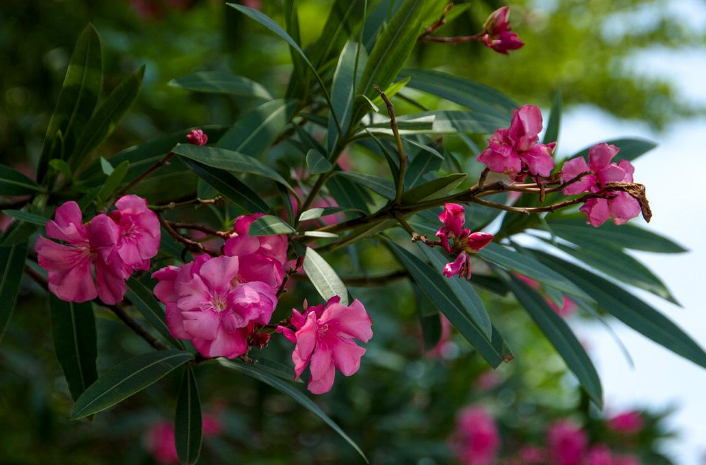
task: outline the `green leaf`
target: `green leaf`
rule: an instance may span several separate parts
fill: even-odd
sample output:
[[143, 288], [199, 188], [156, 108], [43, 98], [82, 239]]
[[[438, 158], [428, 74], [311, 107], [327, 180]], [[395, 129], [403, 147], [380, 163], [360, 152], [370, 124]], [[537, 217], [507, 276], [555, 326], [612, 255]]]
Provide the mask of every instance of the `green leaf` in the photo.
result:
[[349, 300], [347, 288], [335, 271], [315, 250], [309, 247], [306, 251], [303, 264], [303, 267], [308, 277], [323, 299], [326, 301], [333, 297], [338, 296], [341, 298], [341, 304], [348, 305]]
[[[623, 138], [619, 139], [608, 140], [604, 142], [613, 145], [621, 149], [614, 160], [616, 162], [622, 159], [632, 161], [647, 152], [652, 150], [657, 147], [657, 144], [649, 140], [633, 138]], [[590, 147], [589, 146], [569, 158], [575, 158], [580, 156], [584, 157], [589, 154]], [[591, 147], [595, 145], [597, 144], [592, 144]]]
[[77, 399], [71, 417], [72, 421], [106, 410], [158, 381], [169, 373], [193, 359], [193, 354], [179, 350], [162, 350], [151, 352], [131, 358], [116, 365], [101, 376]]
[[[427, 118], [433, 118], [433, 123], [430, 129], [421, 128], [413, 130], [413, 133], [438, 135], [459, 133], [466, 134], [489, 134], [506, 125], [505, 120], [494, 115], [491, 115], [469, 111], [430, 111], [414, 114], [404, 115], [399, 118], [398, 123], [403, 123], [408, 120], [418, 120], [422, 121]], [[403, 129], [404, 125], [399, 127]]]
[[442, 332], [442, 325], [439, 312], [435, 305], [431, 302], [421, 290], [418, 285], [413, 284], [415, 299], [417, 306], [417, 311], [421, 326], [424, 346], [424, 351], [429, 351], [435, 348], [438, 344], [441, 338]]
[[96, 195], [102, 202], [106, 202], [115, 192], [118, 188], [127, 174], [129, 167], [129, 161], [122, 161], [112, 172], [108, 177], [103, 185]]
[[302, 377], [296, 380], [293, 380], [293, 366], [288, 366], [277, 361], [262, 357], [260, 357], [253, 359], [255, 366], [260, 370], [272, 374], [290, 382], [303, 383]]
[[335, 55], [339, 55], [338, 51], [342, 49], [346, 40], [354, 35], [356, 27], [362, 18], [367, 0], [335, 0], [332, 6], [321, 34], [315, 43], [311, 48], [311, 60], [316, 67], [319, 68]]
[[571, 247], [561, 244], [554, 244], [557, 248], [590, 266], [630, 285], [643, 289], [675, 304], [679, 304], [664, 283], [645, 266], [637, 260], [618, 249], [604, 245], [599, 248], [591, 248]]
[[337, 213], [354, 211], [353, 212], [363, 213], [360, 211], [355, 209], [340, 207], [318, 207], [316, 208], [312, 208], [303, 212], [300, 217], [300, 221], [304, 221], [316, 219], [326, 217]]
[[[444, 160], [425, 151], [417, 154], [409, 164], [405, 178], [405, 187], [408, 189], [412, 188], [420, 184], [425, 178], [425, 176], [430, 175], [439, 170]], [[395, 177], [397, 176], [395, 172]]]
[[518, 272], [567, 294], [576, 296], [591, 301], [590, 294], [587, 294], [565, 277], [544, 265], [528, 255], [524, 255], [497, 244], [491, 243], [481, 250], [478, 254], [483, 260], [497, 264], [510, 270]]
[[73, 179], [73, 174], [70, 167], [63, 159], [56, 158], [49, 161], [49, 166], [55, 170], [63, 174], [67, 179]]
[[310, 149], [306, 156], [306, 163], [309, 170], [310, 174], [319, 174], [324, 173], [330, 171], [333, 167], [329, 161], [325, 158], [319, 152], [314, 149]]
[[484, 358], [493, 367], [497, 367], [503, 360], [501, 353], [492, 345], [490, 340], [478, 326], [451, 288], [450, 283], [435, 270], [407, 250], [391, 241], [386, 240], [387, 245], [424, 293], [449, 320], [452, 324]]
[[52, 151], [52, 147], [57, 143], [57, 133], [62, 134], [62, 141], [66, 153], [71, 153], [76, 142], [93, 113], [100, 95], [102, 80], [102, 62], [100, 38], [92, 25], [88, 25], [84, 30], [78, 40], [71, 57], [67, 72], [57, 104], [49, 123], [37, 168], [37, 180], [42, 181], [46, 174], [48, 165], [50, 160], [60, 154]]
[[81, 166], [93, 151], [99, 147], [102, 143], [113, 131], [137, 99], [145, 72], [145, 67], [143, 66], [129, 76], [114, 89], [107, 98], [102, 101], [86, 124], [71, 155], [67, 161], [73, 170]]
[[517, 278], [506, 275], [506, 282], [519, 301], [527, 311], [540, 329], [549, 340], [566, 363], [568, 368], [573, 372], [590, 397], [597, 406], [602, 407], [603, 394], [600, 380], [593, 364], [580, 343], [566, 322], [549, 307], [544, 298]]
[[[338, 116], [343, 134], [338, 134], [333, 115], [330, 115], [328, 125], [328, 146], [329, 152], [332, 152], [337, 142], [346, 135], [349, 128], [352, 116], [352, 110], [355, 94], [354, 89], [356, 56], [357, 50], [357, 43], [348, 41], [345, 45], [340, 55], [333, 79], [332, 92], [332, 101], [333, 107], [332, 112]], [[367, 56], [362, 56], [363, 61], [367, 60]]]
[[66, 302], [50, 294], [50, 301], [52, 333], [56, 355], [69, 387], [72, 399], [76, 401], [97, 378], [96, 360], [97, 356], [97, 341], [95, 319], [91, 302], [80, 303]]
[[0, 196], [9, 196], [30, 195], [43, 190], [41, 186], [40, 186], [34, 181], [18, 171], [4, 165], [0, 165]]
[[1, 341], [14, 310], [15, 305], [19, 291], [21, 279], [23, 275], [26, 255], [28, 246], [27, 241], [10, 247], [0, 247], [0, 341]]
[[438, 71], [415, 69], [405, 69], [399, 73], [399, 77], [412, 77], [408, 86], [437, 96], [458, 104], [477, 112], [502, 118], [508, 124], [513, 110], [518, 107], [517, 103], [503, 93], [485, 85], [463, 78]]
[[562, 112], [562, 96], [560, 91], [557, 91], [553, 103], [543, 139], [543, 143], [546, 144], [558, 141]]
[[264, 236], [286, 234], [292, 234], [297, 232], [291, 226], [277, 216], [269, 215], [264, 215], [253, 222], [250, 227], [248, 234], [250, 236]]
[[254, 157], [259, 155], [269, 148], [292, 118], [297, 106], [297, 101], [279, 99], [266, 102], [243, 115], [218, 141], [216, 146], [221, 148], [230, 150]]
[[257, 365], [247, 365], [241, 362], [234, 362], [221, 359], [218, 362], [223, 366], [229, 368], [244, 374], [264, 383], [285, 394], [320, 418], [356, 450], [363, 459], [368, 462], [364, 454], [357, 444], [335, 423], [312, 401], [301, 392], [288, 383], [271, 374], [266, 371], [259, 369]]
[[359, 186], [347, 178], [338, 176], [332, 176], [327, 183], [327, 187], [330, 193], [334, 198], [339, 206], [346, 208], [354, 209], [368, 213], [369, 211], [367, 204], [372, 202], [370, 195]]
[[453, 190], [465, 180], [467, 176], [465, 173], [455, 173], [446, 176], [434, 179], [428, 182], [413, 188], [405, 192], [402, 197], [402, 204], [407, 205], [411, 205], [429, 199], [440, 197]]
[[202, 419], [201, 404], [195, 377], [192, 369], [188, 364], [185, 368], [178, 396], [174, 424], [175, 439], [177, 454], [181, 463], [189, 465], [195, 464], [198, 461], [202, 445]]
[[572, 264], [552, 255], [538, 251], [533, 251], [540, 261], [565, 276], [594, 298], [600, 307], [630, 327], [675, 353], [701, 366], [706, 368], [706, 352], [692, 339], [677, 326], [648, 304], [616, 285], [576, 265]]
[[155, 298], [152, 291], [139, 281], [132, 276], [126, 283], [127, 287], [126, 297], [140, 312], [147, 321], [173, 346], [178, 349], [185, 349], [184, 344], [172, 336], [169, 330], [166, 322], [165, 311]]
[[339, 237], [338, 234], [326, 232], [324, 231], [305, 231], [303, 234], [304, 236], [320, 238], [335, 238]]
[[101, 168], [103, 172], [106, 176], [110, 176], [114, 170], [114, 168], [112, 164], [106, 159], [104, 157], [100, 157], [99, 159]]
[[[489, 340], [492, 335], [492, 324], [485, 308], [480, 298], [469, 281], [461, 278], [447, 278], [446, 282], [456, 296], [462, 304], [474, 322], [484, 333]], [[418, 243], [419, 247], [431, 263], [433, 268], [440, 274], [446, 264], [450, 261], [437, 250], [429, 248], [430, 247]]]
[[[407, 85], [411, 78], [407, 77], [392, 84], [384, 90], [385, 95], [390, 99], [391, 99], [401, 90]], [[372, 100], [373, 104], [379, 107], [384, 106], [385, 102], [383, 101], [382, 96], [379, 95]]]
[[395, 188], [392, 182], [377, 176], [348, 171], [340, 171], [335, 174], [349, 179], [360, 185], [368, 188], [385, 198], [390, 200], [395, 198]]
[[248, 173], [262, 176], [280, 183], [292, 191], [292, 188], [286, 180], [274, 170], [264, 163], [251, 156], [246, 155], [233, 151], [220, 148], [192, 145], [193, 144], [180, 144], [173, 148], [173, 152], [179, 155], [193, 160], [208, 166], [238, 173]]
[[265, 212], [269, 210], [269, 206], [262, 200], [260, 196], [237, 178], [228, 172], [201, 164], [189, 159], [184, 159], [185, 164], [195, 172], [200, 177], [224, 196], [231, 201], [242, 208], [250, 212]]
[[567, 218], [556, 217], [550, 214], [547, 218], [548, 224], [554, 234], [568, 241], [585, 248], [593, 248], [601, 244], [606, 244], [610, 246], [657, 253], [682, 253], [688, 250], [669, 239], [647, 230], [630, 224], [618, 225], [607, 223], [598, 228], [587, 225], [584, 216]]
[[397, 76], [416, 44], [422, 23], [426, 0], [407, 0], [396, 13], [387, 26], [379, 35], [365, 67], [356, 93], [371, 97], [375, 95], [374, 84], [384, 88], [390, 85]]
[[254, 81], [244, 77], [235, 75], [225, 72], [211, 71], [213, 72], [198, 72], [194, 74], [178, 78], [173, 80], [168, 83], [170, 86], [194, 92], [214, 93], [253, 97], [266, 100], [272, 100], [273, 97], [266, 88]]
[[40, 226], [44, 226], [49, 220], [49, 218], [19, 210], [3, 210], [3, 213], [19, 221], [25, 222], [36, 225]]
[[0, 237], [0, 247], [11, 247], [27, 241], [29, 237], [37, 231], [38, 227], [36, 224], [28, 222], [20, 221], [18, 222], [12, 222]]

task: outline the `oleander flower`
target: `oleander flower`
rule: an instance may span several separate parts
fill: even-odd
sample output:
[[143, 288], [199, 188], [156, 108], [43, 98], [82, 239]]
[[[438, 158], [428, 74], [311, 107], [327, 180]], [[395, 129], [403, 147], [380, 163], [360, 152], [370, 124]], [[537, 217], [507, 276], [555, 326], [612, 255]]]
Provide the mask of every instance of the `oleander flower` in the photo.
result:
[[208, 137], [203, 131], [199, 129], [200, 130], [192, 130], [186, 137], [188, 143], [195, 145], [202, 146], [206, 145], [207, 141], [208, 141]]
[[614, 431], [625, 434], [635, 434], [640, 432], [644, 426], [644, 420], [640, 412], [632, 410], [634, 411], [627, 411], [619, 414], [609, 419], [607, 423], [608, 427]]
[[555, 465], [581, 465], [583, 457], [585, 453], [588, 442], [588, 438], [585, 432], [579, 426], [572, 422], [567, 420], [560, 420], [551, 425], [547, 432], [547, 447], [549, 456]]
[[157, 254], [160, 245], [161, 233], [159, 221], [156, 214], [148, 208], [146, 200], [135, 195], [127, 195], [122, 197], [115, 203], [116, 209], [109, 214], [110, 218], [120, 227], [120, 233], [116, 246], [117, 251], [126, 266], [136, 270], [148, 270], [150, 266], [150, 260]]
[[[483, 232], [471, 232], [471, 229], [463, 228], [465, 221], [465, 212], [461, 205], [450, 203], [445, 203], [443, 212], [437, 217], [444, 224], [436, 233], [443, 248], [448, 252], [457, 254], [456, 259], [452, 262], [445, 265], [443, 271], [443, 275], [448, 278], [458, 275], [470, 280], [471, 274], [470, 259], [470, 255], [479, 251], [490, 243], [494, 236], [491, 234]], [[449, 241], [453, 238], [453, 248]]]
[[512, 32], [509, 23], [509, 7], [505, 6], [494, 11], [488, 18], [484, 26], [484, 31], [486, 33], [482, 36], [482, 40], [485, 45], [499, 53], [508, 55], [508, 51], [519, 49], [525, 45], [519, 38], [517, 34]]
[[467, 465], [491, 465], [495, 463], [500, 445], [500, 436], [494, 418], [483, 406], [470, 406], [461, 411], [458, 415], [456, 421], [456, 428], [449, 443], [460, 461]]

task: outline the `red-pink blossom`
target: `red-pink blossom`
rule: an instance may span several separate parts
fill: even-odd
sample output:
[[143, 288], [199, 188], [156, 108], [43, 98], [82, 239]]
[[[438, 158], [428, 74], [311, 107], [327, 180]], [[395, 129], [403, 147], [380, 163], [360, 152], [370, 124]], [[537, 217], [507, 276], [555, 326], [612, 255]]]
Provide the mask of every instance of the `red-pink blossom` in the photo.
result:
[[510, 126], [506, 129], [499, 129], [488, 139], [489, 145], [476, 159], [480, 162], [486, 164], [490, 171], [507, 174], [513, 177], [518, 177], [525, 173], [535, 176], [546, 177], [550, 175], [554, 167], [554, 161], [552, 155], [557, 143], [543, 144], [538, 143], [543, 121], [540, 109], [532, 105], [525, 105], [520, 108], [514, 110]]
[[494, 50], [499, 53], [506, 54], [511, 50], [515, 50], [521, 48], [524, 44], [518, 37], [517, 33], [512, 33], [509, 23], [509, 7], [505, 6], [493, 12], [488, 18], [484, 26], [484, 31], [486, 33], [482, 36], [482, 40], [486, 46]]
[[99, 297], [105, 304], [114, 304], [121, 301], [126, 290], [125, 281], [130, 275], [130, 269], [124, 265], [116, 247], [120, 237], [120, 228], [106, 215], [98, 215], [87, 224], [83, 223], [81, 210], [76, 202], [71, 201], [63, 204], [56, 211], [53, 221], [48, 221], [46, 227], [47, 237], [63, 241], [66, 245], [54, 242], [41, 236], [37, 240], [35, 248], [38, 255], [38, 262], [48, 273], [50, 291], [62, 300], [76, 302], [84, 302]]
[[637, 411], [626, 411], [615, 416], [608, 420], [607, 426], [614, 431], [626, 434], [634, 434], [640, 432], [644, 426], [644, 421], [642, 415]]
[[551, 425], [547, 432], [547, 446], [550, 459], [554, 465], [580, 465], [582, 461], [588, 442], [587, 434], [576, 424], [568, 420], [560, 420]]
[[296, 345], [292, 357], [295, 367], [295, 380], [310, 366], [311, 375], [307, 390], [315, 394], [321, 394], [331, 390], [337, 368], [344, 376], [350, 376], [358, 371], [365, 349], [354, 343], [355, 338], [366, 344], [372, 337], [372, 322], [362, 303], [356, 299], [348, 306], [341, 305], [339, 297], [333, 297], [324, 305], [305, 307], [303, 314], [293, 308], [290, 322], [296, 331], [282, 325], [276, 330]]
[[[152, 424], [148, 430], [146, 436], [146, 446], [149, 453], [155, 462], [166, 465], [174, 464], [178, 464], [179, 460], [176, 448], [174, 424], [168, 421], [159, 421]], [[202, 430], [204, 438], [217, 436], [221, 434], [223, 430], [223, 422], [216, 416], [205, 412], [202, 417]]]
[[463, 409], [458, 415], [456, 421], [456, 428], [449, 443], [460, 461], [467, 465], [491, 465], [495, 463], [500, 445], [500, 438], [497, 426], [491, 414], [483, 406], [473, 406]]
[[614, 457], [612, 453], [608, 447], [604, 444], [597, 444], [590, 449], [587, 454], [584, 461], [585, 465], [614, 465]]
[[546, 451], [539, 447], [529, 444], [520, 448], [518, 455], [522, 464], [525, 465], [529, 465], [545, 463], [546, 459]]
[[[627, 160], [622, 160], [618, 163], [611, 163], [612, 159], [616, 156], [620, 149], [604, 142], [591, 147], [589, 151], [589, 161], [588, 165], [583, 157], [577, 157], [566, 162], [563, 167], [561, 176], [562, 182], [572, 181], [582, 173], [590, 171], [592, 172], [566, 187], [563, 191], [565, 195], [574, 195], [587, 192], [592, 193], [597, 193], [604, 189], [608, 183], [625, 182], [633, 182], [634, 166]], [[641, 210], [639, 202], [626, 192], [609, 192], [606, 198], [589, 198], [580, 209], [587, 216], [587, 222], [596, 228], [612, 217], [615, 224], [622, 224], [639, 215]]]
[[109, 213], [110, 218], [120, 227], [120, 234], [116, 248], [125, 265], [137, 270], [148, 270], [150, 266], [150, 259], [156, 255], [160, 245], [161, 233], [159, 221], [155, 213], [148, 208], [146, 200], [135, 195], [127, 195], [122, 197], [115, 203], [117, 209]]
[[199, 130], [192, 130], [186, 137], [187, 141], [191, 144], [201, 146], [205, 146], [208, 140], [208, 137], [202, 130], [198, 129]]
[[576, 303], [570, 298], [564, 295], [562, 301], [562, 306], [560, 307], [555, 303], [553, 299], [549, 298], [546, 299], [547, 303], [552, 310], [564, 319], [574, 314], [578, 307]]
[[[476, 232], [472, 233], [470, 229], [463, 228], [465, 221], [465, 212], [461, 205], [450, 203], [445, 203], [443, 212], [439, 216], [439, 220], [444, 224], [436, 233], [441, 245], [450, 253], [457, 253], [458, 255], [454, 261], [445, 265], [443, 271], [443, 275], [449, 278], [458, 275], [467, 279], [471, 278], [470, 254], [477, 252], [486, 246], [492, 241], [494, 235], [483, 232]], [[453, 248], [450, 243], [451, 239], [453, 239]]]

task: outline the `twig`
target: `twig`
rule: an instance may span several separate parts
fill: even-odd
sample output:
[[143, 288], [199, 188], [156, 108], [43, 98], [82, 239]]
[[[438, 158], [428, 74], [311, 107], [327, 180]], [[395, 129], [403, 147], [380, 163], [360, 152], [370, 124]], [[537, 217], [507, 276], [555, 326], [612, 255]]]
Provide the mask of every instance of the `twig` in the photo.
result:
[[169, 202], [168, 204], [160, 205], [150, 205], [149, 208], [154, 211], [157, 212], [167, 211], [190, 206], [211, 205], [216, 204], [224, 200], [219, 196], [212, 199], [193, 199], [180, 202]]
[[374, 86], [374, 88], [380, 95], [383, 101], [385, 102], [390, 120], [390, 126], [396, 142], [400, 164], [396, 186], [396, 195], [394, 201], [394, 205], [400, 205], [402, 196], [404, 189], [404, 183], [407, 165], [408, 157], [405, 153], [398, 127], [395, 114], [394, 107], [391, 101], [382, 90], [378, 86]]
[[484, 186], [488, 175], [490, 171], [487, 167], [482, 172], [481, 174], [477, 185], [479, 189], [483, 189]]
[[427, 42], [446, 43], [464, 43], [473, 42], [481, 40], [486, 33], [487, 32], [483, 31], [477, 34], [468, 36], [444, 37], [440, 37], [425, 35], [420, 36], [418, 40]]
[[158, 216], [160, 223], [169, 234], [177, 241], [185, 245], [189, 249], [195, 252], [200, 253], [205, 253], [211, 255], [216, 255], [212, 252], [207, 249], [200, 243], [190, 239], [177, 232], [168, 221], [166, 221], [159, 213]]
[[194, 224], [178, 222], [174, 222], [166, 220], [172, 228], [179, 229], [185, 229], [199, 231], [209, 235], [211, 235], [226, 239], [232, 235], [227, 232], [219, 231], [198, 224]]
[[446, 24], [446, 16], [454, 6], [453, 1], [452, 3], [447, 4], [444, 9], [440, 17], [433, 23], [429, 26], [426, 27], [424, 32], [417, 40], [424, 40], [424, 38]]

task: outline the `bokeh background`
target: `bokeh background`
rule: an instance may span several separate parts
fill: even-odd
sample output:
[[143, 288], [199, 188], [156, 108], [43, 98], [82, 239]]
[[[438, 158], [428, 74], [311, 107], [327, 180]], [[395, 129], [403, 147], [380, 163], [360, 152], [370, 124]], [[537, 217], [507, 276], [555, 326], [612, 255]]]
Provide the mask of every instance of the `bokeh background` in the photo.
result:
[[[683, 309], [639, 293], [706, 346], [706, 322], [703, 307], [706, 220], [700, 206], [700, 177], [706, 170], [702, 141], [706, 132], [706, 4], [698, 0], [525, 0], [510, 2], [513, 27], [527, 45], [509, 57], [490, 53], [476, 44], [418, 46], [412, 59], [416, 65], [441, 69], [497, 87], [519, 102], [549, 107], [557, 90], [562, 92], [565, 111], [559, 141], [559, 153], [567, 156], [597, 141], [626, 136], [653, 139], [660, 147], [636, 161], [636, 179], [646, 185], [655, 217], [649, 226], [691, 249], [685, 256], [638, 254], [672, 289]], [[229, 70], [281, 91], [291, 68], [288, 50], [281, 41], [216, 0], [2, 0], [0, 6], [0, 163], [33, 171], [76, 37], [89, 21], [101, 34], [107, 90], [143, 63], [148, 66], [139, 102], [101, 151], [106, 156], [142, 141], [193, 125], [228, 124], [254, 104], [244, 99], [192, 94], [168, 86], [169, 80], [200, 70]], [[461, 341], [452, 340], [443, 355], [430, 356], [421, 350], [415, 314], [420, 303], [407, 283], [394, 283], [395, 293], [356, 287], [352, 294], [371, 303], [377, 333], [359, 375], [338, 384], [333, 393], [320, 401], [378, 463], [447, 463], [446, 443], [456, 412], [471, 402], [491, 405], [508, 437], [530, 436], [540, 443], [541, 433], [530, 426], [586, 409], [572, 381], [566, 377], [561, 363], [517, 308], [489, 293], [482, 295], [490, 312], [500, 315], [519, 360], [500, 370], [498, 387], [478, 388], [486, 370]], [[144, 431], [158, 421], [172, 418], [173, 396], [178, 378], [154, 387], [114, 412], [89, 424], [70, 425], [66, 418], [71, 406], [53, 352], [46, 309], [29, 282], [25, 284], [14, 322], [0, 345], [0, 463], [151, 463]], [[614, 322], [610, 323], [631, 354], [635, 367], [622, 357], [613, 336], [575, 316], [570, 321], [595, 360], [605, 387], [608, 412], [642, 408], [651, 419], [673, 410], [645, 442], [664, 436], [658, 450], [679, 465], [702, 464], [706, 450], [705, 372]], [[221, 419], [226, 433], [207, 441], [203, 463], [304, 463], [316, 452], [314, 463], [358, 463], [346, 446], [315, 419], [286, 400], [250, 381], [204, 367], [200, 373], [204, 403]], [[107, 314], [99, 314], [101, 369], [146, 349]], [[327, 0], [297, 0], [304, 44], [317, 37], [330, 4]], [[447, 27], [448, 35], [478, 31], [487, 14], [502, 3], [479, 0]], [[247, 1], [281, 21], [278, 0]], [[361, 267], [374, 273], [376, 257], [361, 250]], [[285, 361], [289, 347], [275, 343], [267, 351]], [[302, 283], [287, 304], [298, 305], [308, 288]], [[356, 267], [341, 256], [341, 268], [355, 276]], [[591, 411], [585, 418], [600, 418]]]

